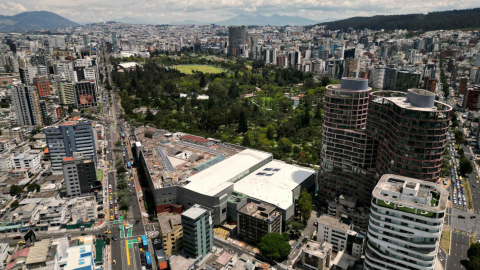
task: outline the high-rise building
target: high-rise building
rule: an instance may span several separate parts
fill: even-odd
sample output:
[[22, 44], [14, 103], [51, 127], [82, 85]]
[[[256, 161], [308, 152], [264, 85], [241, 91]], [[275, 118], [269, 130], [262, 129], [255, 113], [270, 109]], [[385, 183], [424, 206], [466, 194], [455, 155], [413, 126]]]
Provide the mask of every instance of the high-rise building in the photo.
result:
[[197, 259], [203, 258], [206, 254], [212, 250], [213, 244], [213, 211], [198, 204], [196, 204], [181, 214], [181, 218], [183, 229], [183, 238], [184, 252], [191, 257]]
[[464, 95], [468, 94], [467, 93], [468, 83], [469, 78], [467, 77], [462, 77], [461, 79], [460, 77], [459, 90], [459, 94]]
[[176, 254], [178, 252], [182, 250], [183, 246], [183, 230], [181, 218], [180, 214], [174, 213], [160, 213], [158, 215], [159, 227], [159, 231], [161, 236], [163, 240], [163, 249], [166, 255]]
[[359, 202], [367, 204], [370, 199], [370, 193], [375, 184], [373, 180], [374, 172], [374, 140], [368, 137], [365, 131], [367, 122], [367, 115], [369, 94], [371, 90], [368, 86], [368, 79], [343, 78], [340, 85], [328, 85], [325, 96], [325, 112], [324, 117], [321, 155], [319, 191], [327, 201], [332, 199], [339, 195], [344, 195], [357, 198]]
[[112, 38], [112, 40], [113, 48], [112, 48], [114, 53], [118, 52], [118, 50], [117, 37], [116, 32], [111, 32]]
[[229, 34], [228, 35], [229, 40], [228, 49], [228, 55], [232, 56], [236, 56], [239, 55], [239, 51], [241, 47], [247, 43], [247, 37], [246, 26], [230, 26], [228, 29]]
[[84, 33], [86, 34], [83, 34], [83, 40], [84, 46], [88, 46], [89, 44], [89, 39], [88, 34]]
[[40, 97], [44, 97], [50, 95], [51, 95], [50, 81], [49, 81], [47, 77], [43, 76], [39, 77], [38, 76], [33, 79], [33, 83], [35, 86]]
[[384, 67], [379, 67], [374, 70], [374, 76], [372, 86], [375, 89], [382, 90], [385, 88], [386, 80], [386, 70], [388, 70]]
[[74, 88], [75, 102], [76, 107], [79, 108], [93, 107], [97, 106], [97, 94], [96, 89], [97, 89], [95, 80], [91, 80], [87, 81], [85, 80], [74, 84]]
[[59, 99], [59, 103], [62, 105], [74, 105], [75, 103], [74, 85], [72, 82], [65, 80], [60, 80], [60, 81], [56, 83], [57, 87], [57, 92]]
[[392, 173], [404, 176], [430, 181], [437, 181], [439, 177], [443, 158], [452, 107], [444, 103], [435, 100], [435, 94], [423, 89], [410, 89], [407, 93], [395, 91], [381, 91], [371, 93], [368, 108], [367, 134], [375, 139], [378, 143], [376, 162], [376, 179], [379, 179], [382, 175]]
[[463, 103], [463, 107], [467, 110], [476, 110], [480, 109], [480, 85], [475, 85], [468, 88], [467, 93], [464, 97]]
[[97, 180], [95, 164], [94, 160], [90, 157], [84, 157], [82, 153], [75, 152], [71, 157], [67, 157], [63, 158], [62, 162], [63, 174], [66, 188], [67, 196], [74, 197], [89, 194], [95, 185], [95, 181]]
[[365, 270], [379, 270], [390, 269], [394, 270], [413, 269], [431, 270], [436, 269], [436, 260], [443, 228], [445, 214], [449, 193], [442, 187], [436, 184], [412, 178], [389, 174], [384, 174], [374, 189], [371, 209], [364, 266]]
[[12, 98], [12, 102], [16, 115], [18, 125], [22, 126], [29, 125], [42, 125], [42, 122], [39, 104], [39, 100], [37, 92], [35, 88], [22, 85], [18, 85], [11, 88]]
[[239, 236], [251, 243], [260, 243], [262, 237], [270, 233], [276, 232], [277, 233], [282, 233], [282, 216], [280, 212], [276, 210], [276, 206], [262, 202], [261, 204], [251, 203], [247, 204], [237, 211], [237, 228]]
[[60, 174], [62, 171], [63, 159], [66, 157], [72, 157], [74, 152], [81, 152], [84, 157], [93, 159], [95, 163], [97, 162], [96, 143], [97, 138], [96, 131], [91, 121], [69, 121], [56, 126], [49, 126], [44, 129], [50, 157], [52, 169], [56, 174]]
[[27, 65], [27, 67], [21, 68], [19, 68], [20, 77], [21, 77], [22, 84], [27, 85], [33, 85], [33, 80], [36, 75], [38, 71], [38, 69], [37, 68], [30, 65]]
[[417, 72], [403, 71], [398, 71], [397, 76], [395, 90], [398, 91], [407, 92], [407, 90], [411, 88], [415, 88], [419, 87], [420, 81], [421, 73]]

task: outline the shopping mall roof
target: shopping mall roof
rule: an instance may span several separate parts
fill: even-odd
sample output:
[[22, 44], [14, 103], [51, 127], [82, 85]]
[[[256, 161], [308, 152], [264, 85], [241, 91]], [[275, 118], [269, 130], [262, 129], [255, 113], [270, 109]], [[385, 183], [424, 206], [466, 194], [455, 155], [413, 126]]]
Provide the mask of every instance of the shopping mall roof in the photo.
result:
[[272, 154], [251, 149], [246, 149], [194, 175], [187, 179], [191, 182], [185, 186], [185, 188], [205, 195], [214, 196], [239, 179], [240, 179], [249, 173], [249, 169], [257, 165], [267, 162], [272, 159]]
[[246, 194], [250, 197], [275, 205], [282, 209], [287, 209], [294, 202], [293, 193], [292, 191], [310, 177], [315, 174], [314, 170], [293, 165], [288, 164], [280, 161], [274, 160], [265, 165], [239, 181], [235, 183], [234, 190], [238, 192]]

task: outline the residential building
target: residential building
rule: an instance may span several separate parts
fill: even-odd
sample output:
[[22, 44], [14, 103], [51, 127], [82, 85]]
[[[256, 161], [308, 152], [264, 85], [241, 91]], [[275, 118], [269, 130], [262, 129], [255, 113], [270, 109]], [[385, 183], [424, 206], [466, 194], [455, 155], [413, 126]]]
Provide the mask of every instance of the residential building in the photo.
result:
[[14, 168], [17, 169], [29, 169], [34, 173], [40, 172], [41, 162], [42, 151], [40, 150], [29, 150], [26, 152], [22, 153], [18, 153], [13, 156]]
[[424, 89], [433, 93], [437, 92], [436, 91], [436, 88], [437, 80], [433, 78], [425, 77], [424, 78]]
[[73, 157], [73, 152], [81, 152], [84, 157], [90, 158], [97, 162], [96, 143], [97, 137], [95, 128], [93, 126], [92, 122], [86, 121], [69, 121], [58, 125], [46, 127], [44, 130], [48, 146], [52, 169], [53, 169], [54, 173], [61, 174], [63, 165], [63, 159], [67, 157]]
[[363, 253], [365, 236], [353, 230], [353, 223], [345, 215], [339, 218], [326, 215], [322, 215], [317, 219], [318, 225], [317, 238], [317, 242], [321, 243], [326, 242], [331, 244], [333, 252], [337, 253], [340, 251], [344, 251], [357, 258], [360, 258]]
[[59, 103], [62, 105], [73, 105], [75, 104], [74, 83], [71, 82], [66, 80], [62, 80], [58, 82], [57, 83], [57, 92], [59, 99]]
[[13, 158], [13, 154], [11, 153], [0, 154], [0, 171], [3, 172], [7, 172], [14, 168]]
[[97, 204], [95, 196], [87, 196], [83, 197], [79, 197], [73, 198], [68, 202], [68, 207], [70, 211], [72, 222], [76, 223], [80, 223], [86, 221], [93, 221], [97, 220]]
[[459, 94], [464, 95], [467, 93], [468, 83], [469, 78], [467, 77], [462, 77], [461, 79], [460, 77], [459, 90]]
[[46, 76], [42, 76], [40, 77], [36, 77], [33, 79], [33, 83], [35, 86], [37, 90], [39, 97], [44, 97], [50, 95], [51, 95], [51, 93], [50, 82]]
[[21, 126], [29, 125], [38, 126], [42, 126], [42, 121], [40, 109], [39, 102], [38, 94], [35, 88], [29, 87], [21, 85], [11, 87], [12, 97], [12, 104], [14, 108], [16, 114], [17, 124]]
[[27, 67], [19, 68], [19, 70], [22, 83], [22, 84], [32, 86], [34, 82], [33, 81], [33, 80], [36, 75], [38, 71], [36, 67], [29, 65], [25, 66]]
[[391, 173], [434, 182], [438, 180], [441, 169], [452, 107], [444, 103], [435, 100], [435, 94], [423, 89], [409, 89], [407, 93], [394, 91], [382, 91], [371, 93], [368, 109], [368, 121], [366, 127], [367, 133], [378, 142], [378, 148], [376, 152], [376, 180], [386, 173]]
[[196, 204], [181, 214], [181, 218], [183, 229], [184, 239], [183, 243], [184, 247], [184, 252], [189, 256], [198, 260], [204, 257], [207, 253], [211, 251], [213, 246], [213, 212], [209, 209], [197, 204]]
[[379, 67], [374, 70], [374, 77], [373, 81], [372, 86], [374, 89], [382, 90], [385, 88], [386, 82], [386, 73], [387, 69], [384, 67]]
[[97, 89], [96, 85], [95, 80], [91, 81], [81, 81], [74, 84], [75, 106], [78, 108], [82, 108], [93, 107], [97, 106]]
[[480, 109], [480, 85], [474, 85], [470, 87], [469, 87], [463, 100], [463, 105], [464, 109], [469, 110], [476, 110]]
[[182, 224], [181, 215], [174, 213], [161, 213], [157, 215], [160, 227], [159, 233], [163, 241], [163, 248], [165, 255], [169, 255], [174, 254], [182, 250], [183, 244], [183, 229]]
[[12, 140], [5, 139], [1, 139], [3, 140], [0, 140], [0, 152], [7, 151], [14, 149], [16, 145], [15, 144]]
[[96, 269], [94, 261], [95, 261], [95, 252], [93, 248], [93, 243], [88, 244], [70, 247], [66, 251], [66, 256], [62, 258], [58, 261], [58, 265], [63, 266], [62, 270], [92, 270]]
[[368, 86], [368, 79], [343, 78], [340, 85], [328, 85], [325, 96], [325, 111], [324, 116], [320, 171], [319, 191], [328, 202], [340, 194], [355, 198], [361, 203], [367, 206], [371, 198], [369, 194], [375, 185], [374, 174], [374, 158], [375, 142], [369, 137], [365, 131], [367, 123], [368, 96], [371, 90]]
[[54, 199], [45, 204], [39, 212], [39, 221], [42, 223], [46, 223], [52, 226], [59, 226], [67, 223], [69, 218], [66, 218], [67, 209], [67, 205], [66, 200], [60, 199]]
[[399, 269], [419, 269], [430, 270], [437, 269], [436, 264], [437, 254], [439, 249], [449, 192], [438, 184], [412, 178], [397, 175], [385, 174], [380, 179], [372, 194], [372, 201], [364, 268], [368, 270]]
[[398, 71], [397, 76], [395, 90], [398, 91], [407, 92], [407, 90], [411, 88], [415, 88], [419, 87], [420, 81], [421, 73], [417, 72], [407, 71]]
[[275, 232], [280, 234], [282, 231], [282, 219], [281, 214], [274, 205], [268, 204], [263, 202], [258, 204], [249, 202], [237, 212], [237, 232], [240, 237], [248, 242], [256, 244], [261, 243], [261, 238], [267, 234]]
[[65, 181], [67, 196], [74, 197], [80, 196], [86, 194], [90, 194], [93, 187], [97, 186], [95, 183], [97, 179], [96, 173], [95, 162], [91, 157], [83, 156], [82, 152], [74, 152], [72, 157], [67, 157], [63, 158], [63, 173]]
[[330, 268], [332, 257], [332, 245], [326, 242], [320, 243], [313, 240], [309, 240], [302, 248], [302, 252], [300, 257], [300, 261], [302, 266], [308, 269], [317, 270], [329, 270]]

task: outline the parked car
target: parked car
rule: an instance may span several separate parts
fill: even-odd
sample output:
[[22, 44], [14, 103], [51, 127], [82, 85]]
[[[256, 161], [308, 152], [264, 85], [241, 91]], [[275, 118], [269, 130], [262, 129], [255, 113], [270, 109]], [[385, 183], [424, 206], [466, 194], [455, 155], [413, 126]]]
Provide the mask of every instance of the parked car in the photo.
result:
[[19, 236], [14, 236], [13, 238], [14, 240], [19, 239], [21, 239], [21, 235], [17, 235]]
[[459, 215], [458, 214], [458, 218], [461, 219], [465, 219], [465, 216]]

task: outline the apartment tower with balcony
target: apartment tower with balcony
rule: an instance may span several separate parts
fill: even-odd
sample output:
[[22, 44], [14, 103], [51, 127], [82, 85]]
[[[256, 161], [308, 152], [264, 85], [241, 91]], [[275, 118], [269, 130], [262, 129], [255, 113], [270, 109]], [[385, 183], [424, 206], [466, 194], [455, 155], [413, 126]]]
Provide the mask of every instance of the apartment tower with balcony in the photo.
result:
[[428, 270], [436, 269], [437, 258], [448, 197], [449, 193], [441, 186], [430, 182], [391, 174], [386, 174], [381, 177], [372, 194], [372, 199], [364, 266], [365, 270], [382, 270], [386, 269], [397, 270], [409, 269]]

